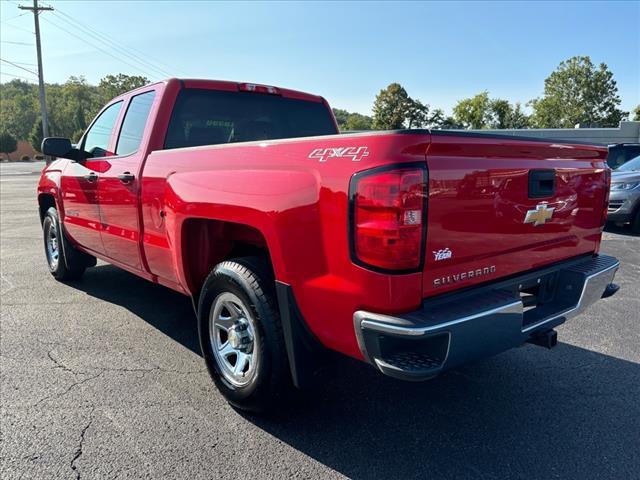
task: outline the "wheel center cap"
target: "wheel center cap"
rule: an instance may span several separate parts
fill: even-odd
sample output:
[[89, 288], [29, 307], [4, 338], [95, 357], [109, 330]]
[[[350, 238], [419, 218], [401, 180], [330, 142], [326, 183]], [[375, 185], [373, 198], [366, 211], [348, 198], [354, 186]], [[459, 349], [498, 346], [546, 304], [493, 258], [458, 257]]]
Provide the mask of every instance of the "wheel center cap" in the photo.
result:
[[237, 349], [240, 345], [240, 336], [239, 336], [237, 331], [236, 331], [235, 327], [231, 327], [228, 331], [228, 340], [232, 348]]

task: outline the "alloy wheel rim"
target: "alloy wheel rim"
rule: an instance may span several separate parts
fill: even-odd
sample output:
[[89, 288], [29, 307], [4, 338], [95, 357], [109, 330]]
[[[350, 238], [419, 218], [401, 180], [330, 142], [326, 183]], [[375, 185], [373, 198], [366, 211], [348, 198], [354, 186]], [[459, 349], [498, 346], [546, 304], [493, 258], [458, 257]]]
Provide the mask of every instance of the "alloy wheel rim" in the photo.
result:
[[209, 330], [211, 347], [221, 374], [225, 380], [236, 387], [246, 386], [255, 378], [257, 367], [259, 352], [255, 320], [251, 312], [240, 298], [231, 292], [225, 292], [217, 296], [212, 305], [209, 321]]
[[46, 239], [47, 258], [51, 269], [56, 270], [58, 264], [59, 258], [59, 243], [56, 230], [54, 225], [50, 224], [47, 232]]

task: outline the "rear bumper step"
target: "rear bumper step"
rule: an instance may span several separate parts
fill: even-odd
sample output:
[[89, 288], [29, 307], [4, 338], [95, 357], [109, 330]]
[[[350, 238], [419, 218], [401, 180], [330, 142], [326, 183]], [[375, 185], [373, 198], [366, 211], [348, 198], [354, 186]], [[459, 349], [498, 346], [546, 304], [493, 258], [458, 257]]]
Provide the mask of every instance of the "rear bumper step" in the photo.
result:
[[620, 262], [614, 257], [600, 255], [563, 263], [479, 288], [474, 288], [457, 295], [425, 300], [420, 310], [396, 316], [384, 315], [361, 310], [354, 313], [354, 324], [359, 346], [365, 359], [387, 375], [407, 380], [425, 380], [453, 367], [496, 354], [529, 341], [550, 348], [558, 341], [553, 328], [580, 313], [596, 301], [616, 293], [619, 287], [612, 283]]

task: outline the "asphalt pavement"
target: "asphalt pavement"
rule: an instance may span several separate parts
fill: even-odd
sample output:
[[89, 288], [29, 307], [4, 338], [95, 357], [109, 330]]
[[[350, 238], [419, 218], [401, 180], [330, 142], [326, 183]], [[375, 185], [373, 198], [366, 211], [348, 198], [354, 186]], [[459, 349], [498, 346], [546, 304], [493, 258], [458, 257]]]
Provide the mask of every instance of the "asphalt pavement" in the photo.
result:
[[619, 227], [605, 232], [602, 250], [622, 260], [617, 280], [622, 290], [558, 330], [560, 343], [553, 351], [528, 345], [452, 372], [426, 383], [405, 383], [384, 377], [366, 365], [344, 358], [319, 387], [269, 417], [243, 416], [228, 406], [212, 385], [199, 353], [194, 315], [187, 298], [101, 262], [78, 282], [64, 284], [55, 281], [47, 271], [37, 213], [35, 189], [41, 163], [1, 164], [0, 169], [1, 318], [0, 327], [0, 478], [86, 478], [301, 478], [574, 479], [638, 479], [640, 467], [640, 238]]

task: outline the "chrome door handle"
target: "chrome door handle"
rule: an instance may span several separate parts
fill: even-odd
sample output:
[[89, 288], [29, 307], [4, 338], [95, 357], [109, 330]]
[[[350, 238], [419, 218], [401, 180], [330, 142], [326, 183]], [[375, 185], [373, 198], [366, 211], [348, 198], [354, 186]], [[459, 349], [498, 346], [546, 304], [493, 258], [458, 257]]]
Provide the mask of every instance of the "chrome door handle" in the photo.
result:
[[118, 178], [122, 183], [127, 184], [131, 183], [135, 179], [135, 175], [129, 172], [125, 172], [122, 174], [118, 175]]
[[98, 177], [98, 176], [96, 173], [92, 172], [88, 174], [83, 176], [83, 178], [89, 182], [93, 182], [97, 181]]

